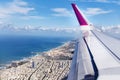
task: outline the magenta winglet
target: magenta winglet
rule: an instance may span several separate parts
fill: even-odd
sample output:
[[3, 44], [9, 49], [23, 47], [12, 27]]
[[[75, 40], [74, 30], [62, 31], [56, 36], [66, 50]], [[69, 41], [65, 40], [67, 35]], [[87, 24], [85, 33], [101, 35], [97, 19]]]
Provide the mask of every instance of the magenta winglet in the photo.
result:
[[72, 3], [72, 7], [73, 7], [75, 13], [79, 23], [81, 26], [86, 25], [88, 25], [87, 21], [85, 19], [78, 9], [76, 5], [77, 4]]

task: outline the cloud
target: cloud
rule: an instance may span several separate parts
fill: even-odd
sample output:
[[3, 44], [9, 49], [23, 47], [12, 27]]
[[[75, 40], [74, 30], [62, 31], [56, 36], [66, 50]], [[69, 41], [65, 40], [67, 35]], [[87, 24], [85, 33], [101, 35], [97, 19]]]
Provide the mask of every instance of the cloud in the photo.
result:
[[108, 2], [108, 0], [95, 0], [98, 2]]
[[21, 18], [26, 20], [33, 19], [45, 19], [45, 17], [39, 16], [22, 16]]
[[119, 5], [120, 5], [120, 1], [113, 1], [111, 2]]
[[112, 12], [112, 10], [104, 10], [100, 8], [87, 8], [87, 9], [83, 11], [86, 15], [90, 16], [102, 14], [106, 14]]
[[36, 10], [33, 8], [28, 6], [28, 3], [24, 1], [20, 0], [13, 0], [12, 2], [8, 2], [5, 4], [1, 6], [0, 7], [0, 18], [5, 18], [10, 17], [16, 14], [19, 14], [26, 15], [31, 11]]
[[[80, 2], [110, 2], [108, 0], [73, 0], [73, 1], [80, 1]], [[72, 0], [71, 0], [72, 1]]]
[[[73, 0], [74, 1], [87, 2], [95, 2], [108, 3], [112, 3], [120, 5], [120, 1], [118, 0]], [[72, 0], [71, 0], [71, 1], [72, 1]]]
[[0, 24], [3, 24], [2, 20], [1, 22], [0, 20]]
[[67, 10], [69, 9], [63, 8], [52, 8], [54, 9], [50, 9], [54, 12], [53, 16], [60, 16], [67, 17], [72, 16], [71, 11]]
[[11, 24], [3, 24], [0, 26], [0, 30], [3, 31], [10, 31], [17, 32], [21, 31], [19, 32], [26, 31], [39, 31], [37, 32], [41, 31], [48, 32], [46, 31], [55, 32], [65, 32], [70, 33], [80, 31], [80, 28], [79, 27], [73, 28], [67, 28], [53, 27], [40, 27], [42, 26], [36, 27], [29, 25], [21, 27], [18, 27]]
[[112, 3], [120, 5], [120, 1], [118, 0], [110, 0], [112, 1], [108, 0], [96, 0], [96, 2], [108, 3]]

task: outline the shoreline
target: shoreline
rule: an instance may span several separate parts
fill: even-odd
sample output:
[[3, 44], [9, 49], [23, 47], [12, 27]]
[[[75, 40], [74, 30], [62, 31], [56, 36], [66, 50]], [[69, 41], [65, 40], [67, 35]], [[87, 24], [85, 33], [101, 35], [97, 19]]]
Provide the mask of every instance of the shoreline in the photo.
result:
[[60, 47], [65, 44], [71, 42], [69, 41], [65, 42], [62, 42], [62, 44], [58, 46], [45, 51], [40, 52], [36, 52], [32, 53], [35, 55], [31, 55], [27, 57], [24, 57], [20, 59], [16, 60], [8, 61], [8, 63], [2, 64], [0, 64], [0, 70], [3, 69], [4, 69], [9, 66], [11, 65], [11, 63], [15, 62], [19, 62], [24, 61], [38, 55], [43, 55], [45, 53], [50, 52], [48, 51], [53, 50]]
[[[61, 80], [66, 77], [69, 71], [72, 59], [72, 56], [74, 51], [75, 41], [71, 41], [67, 42], [63, 44], [62, 45], [57, 47], [44, 52], [37, 52], [36, 55], [20, 60], [14, 62], [9, 65], [11, 66], [7, 66], [6, 69], [1, 69], [0, 72], [0, 80], [18, 79], [22, 79], [27, 80], [30, 78], [29, 80], [36, 79], [43, 80], [40, 78], [46, 78], [44, 79], [48, 78], [48, 80], [54, 79], [55, 80], [59, 78], [59, 80]], [[32, 62], [34, 62], [34, 68], [32, 68]], [[39, 71], [39, 69], [42, 70], [40, 69], [44, 68], [43, 71]], [[55, 75], [59, 77], [55, 78], [55, 76], [52, 76]], [[55, 71], [53, 67], [57, 68], [55, 69]], [[58, 74], [57, 74], [58, 72], [62, 72]], [[37, 76], [37, 75], [42, 76], [40, 77]], [[39, 72], [39, 73], [38, 73], [36, 72]]]

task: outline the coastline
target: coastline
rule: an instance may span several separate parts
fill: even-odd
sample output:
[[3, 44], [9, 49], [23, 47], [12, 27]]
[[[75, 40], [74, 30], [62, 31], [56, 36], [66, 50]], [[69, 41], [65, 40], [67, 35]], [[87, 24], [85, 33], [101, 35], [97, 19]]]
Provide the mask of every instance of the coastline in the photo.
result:
[[[54, 48], [46, 52], [44, 52], [40, 54], [39, 53], [39, 52], [34, 56], [24, 59], [20, 61], [16, 61], [12, 63], [8, 66], [5, 68], [0, 70], [0, 80], [11, 80], [9, 79], [14, 80], [12, 79], [19, 80], [17, 79], [22, 80], [34, 80], [32, 79], [41, 80], [45, 80], [43, 79], [52, 80], [65, 80], [65, 78], [66, 78], [70, 68], [72, 57], [74, 51], [75, 41], [72, 41], [68, 42], [56, 48]], [[33, 63], [34, 61], [34, 65], [33, 67]]]
[[42, 55], [43, 57], [44, 53], [50, 52], [48, 51], [53, 50], [56, 48], [59, 48], [60, 47], [66, 43], [71, 42], [69, 41], [65, 42], [62, 42], [62, 44], [56, 47], [52, 48], [51, 49], [39, 52], [31, 52], [33, 55], [25, 57], [23, 57], [20, 59], [9, 61], [9, 62], [4, 64], [0, 64], [0, 71], [2, 69], [6, 69], [4, 68], [11, 66], [11, 63], [18, 63], [26, 61], [30, 61], [28, 59], [32, 58], [33, 57], [38, 55]]

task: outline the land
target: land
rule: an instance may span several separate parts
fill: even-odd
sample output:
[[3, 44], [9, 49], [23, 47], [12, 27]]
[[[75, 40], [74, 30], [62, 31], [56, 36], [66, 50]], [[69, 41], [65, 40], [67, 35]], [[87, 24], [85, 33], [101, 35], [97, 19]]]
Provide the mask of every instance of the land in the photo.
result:
[[11, 63], [11, 64], [6, 66], [6, 68], [0, 70], [0, 80], [66, 80], [70, 69], [72, 58], [73, 52], [74, 54], [75, 41], [71, 41], [69, 42], [68, 42], [64, 44], [63, 45], [56, 48], [50, 50], [46, 52], [40, 53], [38, 51], [37, 55], [34, 56], [20, 61], [16, 61]]

